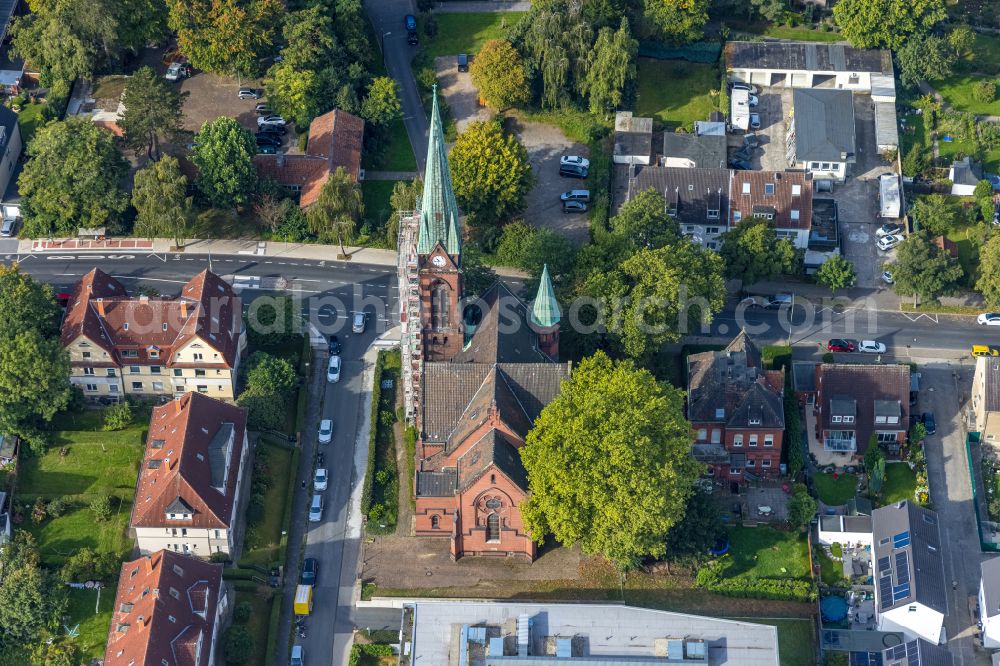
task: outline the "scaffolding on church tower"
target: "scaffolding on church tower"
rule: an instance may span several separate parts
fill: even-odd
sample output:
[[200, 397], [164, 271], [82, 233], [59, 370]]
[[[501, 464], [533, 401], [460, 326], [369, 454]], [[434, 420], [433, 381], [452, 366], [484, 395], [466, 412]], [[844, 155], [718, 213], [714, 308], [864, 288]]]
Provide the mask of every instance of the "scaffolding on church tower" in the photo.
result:
[[417, 250], [418, 232], [420, 220], [419, 211], [400, 215], [400, 224], [398, 240], [397, 267], [399, 298], [399, 312], [401, 328], [401, 377], [403, 385], [404, 408], [407, 420], [412, 422], [415, 418], [419, 400], [420, 382], [423, 367], [420, 308], [419, 279], [419, 259]]

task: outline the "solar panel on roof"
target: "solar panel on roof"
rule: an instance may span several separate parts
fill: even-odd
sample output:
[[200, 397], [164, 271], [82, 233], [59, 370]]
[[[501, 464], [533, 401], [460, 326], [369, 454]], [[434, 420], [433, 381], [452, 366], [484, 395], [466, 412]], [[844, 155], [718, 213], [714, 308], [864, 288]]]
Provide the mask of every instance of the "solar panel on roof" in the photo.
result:
[[890, 561], [891, 561], [889, 556], [885, 556], [878, 559], [878, 567], [879, 573], [890, 569], [891, 567]]
[[907, 661], [908, 666], [919, 666], [919, 658], [918, 641], [911, 641], [906, 644], [908, 660]]
[[893, 587], [892, 591], [893, 601], [895, 602], [906, 598], [910, 593], [910, 586], [908, 582], [904, 584]]
[[904, 532], [897, 534], [893, 536], [893, 548], [901, 548], [910, 545], [910, 531], [904, 531]]
[[906, 646], [901, 644], [893, 647], [891, 657], [895, 659], [900, 659], [906, 656]]

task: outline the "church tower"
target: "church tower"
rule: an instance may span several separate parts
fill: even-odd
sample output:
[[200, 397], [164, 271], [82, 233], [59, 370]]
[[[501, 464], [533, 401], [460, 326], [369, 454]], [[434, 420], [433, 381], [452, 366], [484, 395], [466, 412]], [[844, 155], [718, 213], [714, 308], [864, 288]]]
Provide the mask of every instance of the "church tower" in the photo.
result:
[[401, 213], [398, 260], [400, 322], [402, 327], [401, 342], [404, 379], [404, 404], [408, 418], [415, 418], [420, 401], [420, 383], [424, 361], [448, 361], [462, 350], [464, 339], [464, 327], [460, 305], [463, 293], [461, 261], [462, 230], [459, 212], [451, 180], [444, 140], [444, 135], [435, 86], [433, 95], [423, 193], [418, 209], [409, 215]]
[[543, 269], [537, 293], [530, 312], [530, 322], [538, 337], [538, 348], [553, 360], [558, 360], [559, 352], [559, 325], [561, 318], [561, 310], [554, 293], [551, 278], [546, 264]]

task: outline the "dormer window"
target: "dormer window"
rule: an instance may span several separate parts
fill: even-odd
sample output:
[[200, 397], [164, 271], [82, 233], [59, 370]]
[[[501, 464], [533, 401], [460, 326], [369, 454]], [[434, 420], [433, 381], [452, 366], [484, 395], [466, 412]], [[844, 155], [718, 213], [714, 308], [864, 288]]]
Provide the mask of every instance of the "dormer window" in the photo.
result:
[[796, 209], [792, 209], [790, 212], [790, 219], [793, 221], [798, 221], [800, 218], [800, 211]]
[[854, 416], [844, 416], [843, 418], [843, 422], [846, 423], [853, 423], [854, 421]]
[[833, 415], [830, 420], [834, 423], [840, 423], [843, 421], [843, 417], [838, 415]]
[[192, 515], [187, 513], [167, 513], [167, 518], [170, 520], [190, 520], [192, 517]]
[[720, 209], [708, 209], [707, 214], [707, 219], [719, 219], [720, 215]]

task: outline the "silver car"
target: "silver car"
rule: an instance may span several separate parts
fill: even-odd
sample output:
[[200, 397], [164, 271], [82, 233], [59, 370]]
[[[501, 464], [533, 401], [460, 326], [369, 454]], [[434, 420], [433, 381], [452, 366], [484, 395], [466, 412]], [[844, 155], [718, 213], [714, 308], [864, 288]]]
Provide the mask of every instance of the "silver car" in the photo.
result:
[[314, 494], [310, 506], [308, 517], [308, 522], [320, 522], [322, 518], [324, 503], [322, 494]]
[[352, 331], [359, 334], [365, 332], [367, 316], [364, 312], [356, 312], [353, 314], [352, 325]]

